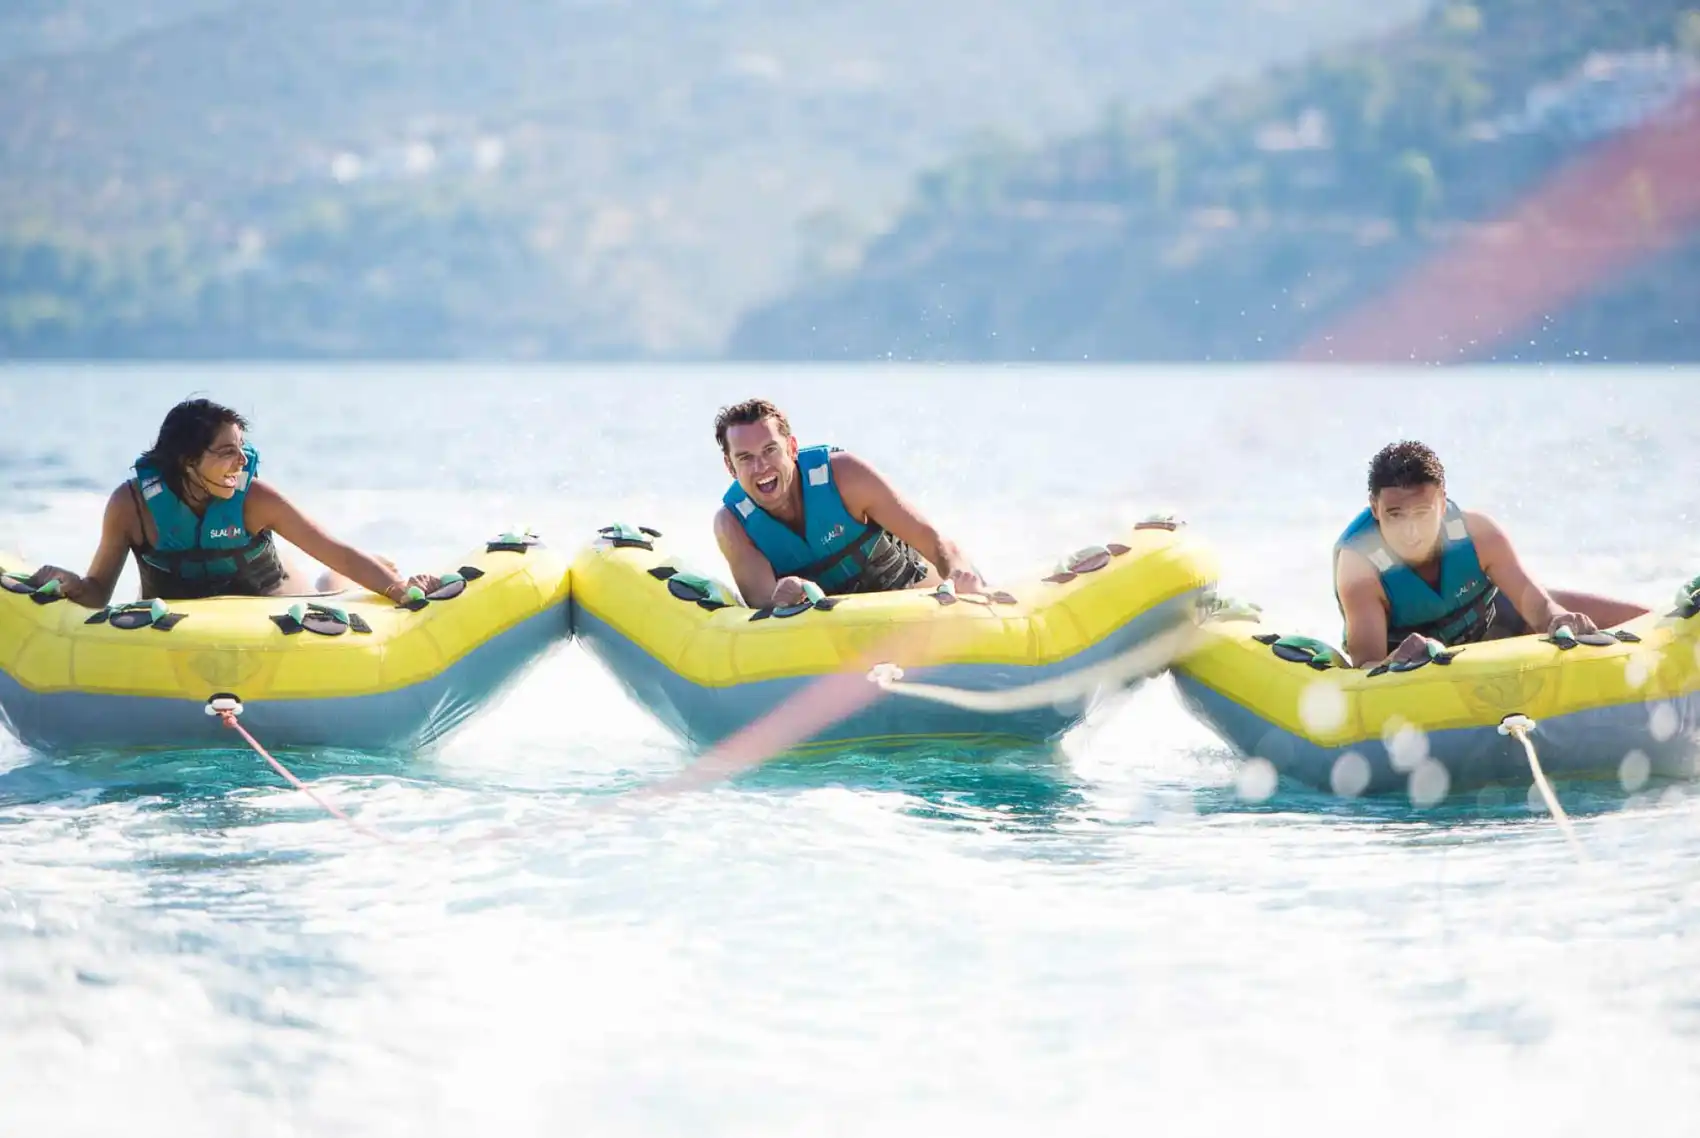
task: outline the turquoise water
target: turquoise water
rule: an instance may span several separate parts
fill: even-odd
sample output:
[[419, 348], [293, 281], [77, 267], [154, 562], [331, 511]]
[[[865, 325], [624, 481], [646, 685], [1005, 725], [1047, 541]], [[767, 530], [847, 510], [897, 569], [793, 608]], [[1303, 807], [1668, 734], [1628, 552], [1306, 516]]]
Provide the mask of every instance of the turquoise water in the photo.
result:
[[[687, 759], [581, 650], [566, 647], [437, 754], [402, 764], [327, 752], [300, 764], [316, 788], [402, 844], [365, 840], [241, 753], [47, 763], [0, 738], [0, 1134], [145, 1135], [1168, 1134], [1693, 1134], [1700, 1106], [1700, 791], [1685, 785], [1564, 791], [1591, 860], [1581, 864], [1549, 817], [1521, 799], [1346, 803], [1284, 788], [1265, 801], [1240, 794], [1229, 753], [1181, 710], [1166, 679], [1106, 708], [1055, 756], [790, 759], [712, 789], [630, 802], [620, 792], [673, 775]], [[1540, 580], [1662, 602], [1700, 567], [1700, 431], [1685, 418], [1693, 372], [902, 369], [542, 369], [469, 367], [73, 368], [0, 371], [0, 547], [82, 568], [91, 552], [103, 498], [176, 398], [202, 391], [248, 412], [270, 477], [331, 530], [418, 569], [439, 568], [513, 522], [570, 545], [614, 519], [654, 525], [704, 560], [714, 553], [707, 522], [724, 482], [710, 428], [716, 406], [758, 392], [782, 401], [804, 439], [837, 442], [871, 458], [1000, 580], [1023, 576], [1155, 509], [1176, 509], [1222, 553], [1225, 589], [1258, 601], [1283, 629], [1335, 637], [1327, 548], [1360, 501], [1367, 456], [1395, 436], [1423, 437], [1446, 459], [1453, 496], [1501, 521]]]

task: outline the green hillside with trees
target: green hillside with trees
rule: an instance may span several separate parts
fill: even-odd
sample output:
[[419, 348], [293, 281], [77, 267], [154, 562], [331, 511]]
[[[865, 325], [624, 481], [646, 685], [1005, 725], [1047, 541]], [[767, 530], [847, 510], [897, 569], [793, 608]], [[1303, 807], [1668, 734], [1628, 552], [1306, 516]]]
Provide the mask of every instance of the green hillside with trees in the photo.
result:
[[1112, 98], [1137, 108], [1173, 107], [1218, 82], [1406, 18], [1426, 0], [1364, 5], [1342, 0], [942, 0], [918, 6], [893, 0], [23, 0], [0, 7], [0, 355], [717, 357], [740, 314], [797, 275], [836, 265], [841, 249], [887, 227], [912, 177], [987, 128], [1036, 139], [1083, 126]]
[[[733, 356], [763, 358], [1272, 360], [1527, 193], [1558, 168], [1615, 132], [1700, 91], [1700, 10], [1689, 0], [1581, 4], [1570, 0], [1481, 0], [1445, 4], [1406, 27], [1207, 94], [1171, 114], [1137, 115], [1112, 107], [1096, 128], [1035, 147], [984, 145], [922, 175], [903, 216], [876, 239], [840, 250], [833, 264], [743, 320], [732, 341]], [[1529, 332], [1491, 358], [1699, 359], [1700, 240], [1690, 240], [1564, 312], [1540, 314]]]

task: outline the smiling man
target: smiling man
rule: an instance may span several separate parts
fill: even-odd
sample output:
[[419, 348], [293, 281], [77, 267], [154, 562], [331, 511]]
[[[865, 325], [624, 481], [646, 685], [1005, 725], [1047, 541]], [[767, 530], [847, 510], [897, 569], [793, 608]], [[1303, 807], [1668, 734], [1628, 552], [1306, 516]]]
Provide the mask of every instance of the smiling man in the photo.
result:
[[1414, 661], [1429, 652], [1431, 640], [1445, 646], [1524, 635], [1536, 629], [1549, 633], [1564, 625], [1579, 635], [1618, 624], [1649, 611], [1638, 606], [1589, 594], [1543, 589], [1528, 576], [1504, 532], [1486, 515], [1461, 510], [1446, 495], [1444, 470], [1436, 454], [1421, 442], [1403, 441], [1388, 445], [1373, 458], [1368, 473], [1369, 504], [1349, 525], [1335, 544], [1335, 595], [1345, 622], [1345, 651], [1359, 669], [1390, 659]]
[[801, 602], [808, 581], [829, 595], [919, 588], [948, 578], [960, 593], [983, 593], [985, 584], [955, 543], [942, 536], [866, 462], [836, 447], [816, 446], [800, 449], [783, 412], [768, 400], [753, 399], [719, 410], [714, 429], [727, 470], [735, 479], [714, 519], [715, 535], [746, 605], [760, 608]]

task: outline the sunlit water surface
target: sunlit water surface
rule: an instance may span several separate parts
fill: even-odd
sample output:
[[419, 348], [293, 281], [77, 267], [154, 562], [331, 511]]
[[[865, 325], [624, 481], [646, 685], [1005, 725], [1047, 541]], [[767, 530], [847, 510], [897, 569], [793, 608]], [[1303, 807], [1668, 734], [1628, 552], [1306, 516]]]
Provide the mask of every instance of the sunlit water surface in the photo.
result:
[[[635, 803], [617, 796], [680, 770], [686, 757], [580, 648], [564, 646], [438, 753], [400, 764], [329, 752], [301, 762], [316, 788], [401, 844], [363, 839], [241, 752], [51, 763], [0, 739], [0, 1134], [108, 1135], [823, 1134], [1694, 1134], [1700, 1125], [1700, 798], [1687, 786], [1566, 790], [1589, 864], [1523, 798], [1345, 802], [1284, 787], [1264, 802], [1238, 794], [1230, 753], [1182, 710], [1165, 678], [1106, 708], [1055, 756], [856, 756], [779, 762], [724, 786]], [[102, 502], [175, 399], [203, 391], [248, 413], [268, 476], [330, 530], [420, 570], [450, 567], [475, 543], [517, 522], [571, 547], [614, 519], [656, 526], [706, 562], [709, 516], [725, 483], [710, 424], [716, 406], [760, 392], [783, 402], [804, 441], [832, 441], [869, 457], [1001, 581], [1032, 573], [1154, 510], [1176, 510], [1221, 552], [1224, 589], [1258, 601], [1283, 629], [1338, 636], [1327, 571], [1331, 540], [1360, 504], [1368, 455], [1394, 437], [1422, 437], [1442, 453], [1454, 497], [1501, 520], [1539, 580], [1661, 602], [1700, 567], [1698, 429], [1684, 413], [1699, 375], [1677, 372], [696, 369], [290, 368], [0, 370], [0, 546], [81, 569], [92, 551]]]

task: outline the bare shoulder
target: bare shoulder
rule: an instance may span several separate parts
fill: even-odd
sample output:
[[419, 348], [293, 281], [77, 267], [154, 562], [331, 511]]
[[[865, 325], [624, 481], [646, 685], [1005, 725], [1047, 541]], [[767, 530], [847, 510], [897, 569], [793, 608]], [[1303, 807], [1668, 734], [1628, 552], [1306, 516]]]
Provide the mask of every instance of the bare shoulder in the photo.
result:
[[877, 496], [892, 494], [893, 490], [886, 478], [869, 462], [849, 452], [834, 452], [829, 459], [834, 480], [847, 502], [854, 501], [866, 503]]
[[848, 452], [835, 452], [830, 457], [833, 478], [846, 509], [859, 523], [866, 523], [874, 512], [883, 510], [889, 512], [896, 494], [880, 473], [868, 462]]
[[250, 481], [246, 491], [246, 502], [250, 505], [260, 508], [270, 516], [278, 509], [290, 506], [289, 500], [272, 484], [256, 477]]
[[1504, 549], [1509, 547], [1509, 539], [1495, 521], [1487, 515], [1474, 511], [1462, 511], [1466, 532], [1479, 549]]
[[1380, 574], [1365, 555], [1353, 548], [1342, 548], [1337, 552], [1336, 571], [1336, 580], [1341, 587], [1371, 585], [1380, 588]]
[[120, 533], [133, 545], [138, 544], [142, 534], [141, 508], [131, 483], [127, 480], [116, 487], [109, 496], [103, 513], [103, 530]]
[[723, 547], [729, 541], [748, 540], [742, 524], [735, 516], [729, 507], [722, 505], [716, 509], [713, 521], [713, 531]]
[[871, 464], [848, 451], [835, 451], [829, 457], [829, 464], [835, 480], [841, 482], [847, 480], [865, 482], [869, 480], [876, 480], [880, 477]]
[[249, 482], [244, 503], [244, 523], [249, 531], [255, 534], [275, 529], [281, 524], [286, 527], [298, 526], [306, 519], [300, 519], [289, 500], [272, 484], [255, 477]]

